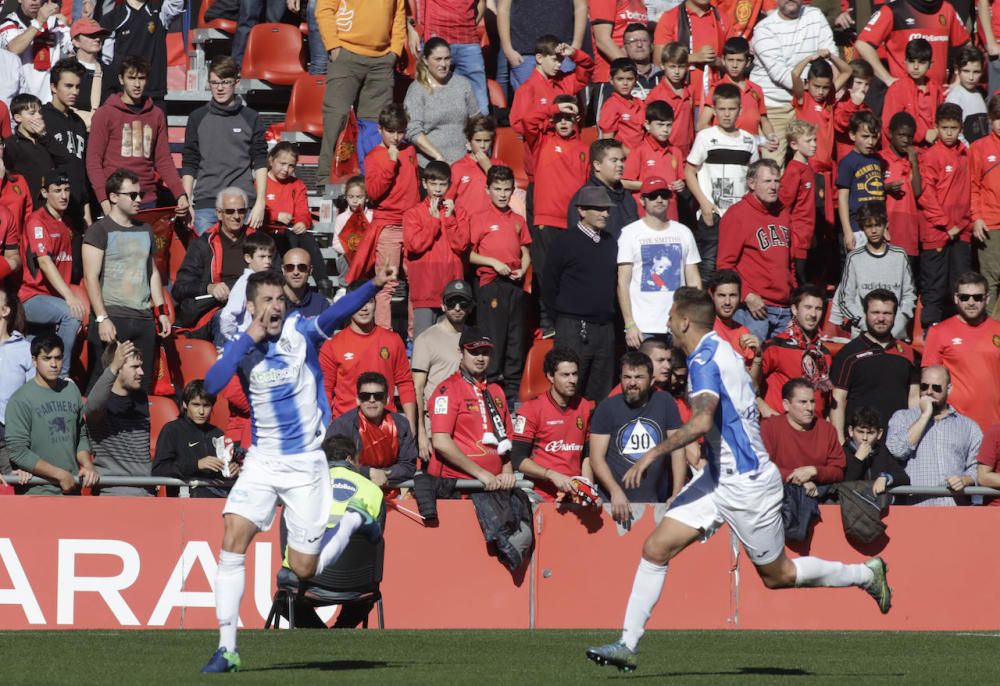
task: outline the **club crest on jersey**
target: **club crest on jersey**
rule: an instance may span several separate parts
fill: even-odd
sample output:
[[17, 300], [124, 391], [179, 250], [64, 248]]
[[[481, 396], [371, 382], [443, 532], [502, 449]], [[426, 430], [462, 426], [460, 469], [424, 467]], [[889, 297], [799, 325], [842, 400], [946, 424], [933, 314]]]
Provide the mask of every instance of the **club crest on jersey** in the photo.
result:
[[525, 428], [526, 422], [526, 417], [517, 414], [514, 418], [513, 424], [514, 432], [518, 434], [523, 433]]
[[577, 417], [576, 420], [576, 425], [578, 430], [582, 430], [584, 427], [584, 422], [582, 417]]
[[994, 346], [1000, 348], [1000, 335], [994, 335], [992, 338], [992, 343], [993, 341]]
[[35, 239], [39, 239], [43, 238], [44, 233], [44, 229], [40, 226], [36, 226], [34, 229], [34, 235]]
[[382, 346], [379, 352], [380, 357], [384, 360], [388, 360], [390, 355], [389, 352], [388, 348], [386, 346]]
[[278, 349], [285, 353], [291, 354], [292, 350], [292, 344], [287, 338], [281, 337], [277, 344]]

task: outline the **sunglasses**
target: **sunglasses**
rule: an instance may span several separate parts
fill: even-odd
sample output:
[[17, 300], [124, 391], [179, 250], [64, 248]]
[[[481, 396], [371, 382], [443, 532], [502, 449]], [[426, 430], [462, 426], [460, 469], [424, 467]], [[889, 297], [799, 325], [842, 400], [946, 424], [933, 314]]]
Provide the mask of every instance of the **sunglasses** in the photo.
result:
[[464, 310], [467, 309], [471, 309], [472, 303], [466, 300], [460, 298], [456, 298], [445, 302], [445, 306], [447, 310], [459, 308]]
[[223, 214], [231, 216], [235, 215], [244, 216], [247, 212], [247, 208], [228, 208], [226, 209], [219, 209]]
[[938, 384], [922, 383], [918, 384], [921, 391], [926, 391], [929, 389], [936, 393], [940, 393], [944, 390], [942, 385]]
[[492, 347], [486, 346], [477, 346], [479, 347], [467, 348], [465, 349], [470, 355], [475, 356], [489, 356], [492, 352]]
[[383, 402], [386, 400], [387, 394], [384, 390], [379, 392], [359, 392], [358, 395], [359, 399], [363, 402], [369, 402], [373, 401], [378, 402]]
[[973, 301], [978, 303], [984, 301], [987, 295], [978, 293], [975, 294], [963, 293], [961, 294], [957, 294], [957, 298], [962, 302], [967, 302], [971, 299]]
[[668, 200], [670, 199], [672, 195], [671, 191], [665, 189], [652, 192], [643, 196], [651, 200], [663, 199]]
[[282, 267], [285, 273], [289, 273], [297, 272], [308, 273], [311, 265], [305, 264], [284, 264]]
[[121, 196], [125, 196], [129, 197], [131, 201], [134, 201], [143, 195], [141, 191], [133, 191], [131, 192], [116, 192], [117, 195]]

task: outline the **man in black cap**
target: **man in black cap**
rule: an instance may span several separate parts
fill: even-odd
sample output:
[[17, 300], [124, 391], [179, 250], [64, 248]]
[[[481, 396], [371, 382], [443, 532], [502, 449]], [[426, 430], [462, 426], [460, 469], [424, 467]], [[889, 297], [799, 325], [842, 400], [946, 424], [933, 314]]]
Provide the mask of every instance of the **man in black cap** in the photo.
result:
[[542, 295], [549, 310], [555, 316], [555, 346], [572, 349], [580, 356], [579, 385], [585, 397], [592, 400], [601, 400], [606, 397], [613, 383], [613, 360], [615, 341], [613, 329], [617, 272], [618, 242], [606, 231], [610, 208], [614, 205], [605, 188], [598, 186], [585, 186], [578, 192], [576, 209], [578, 220], [575, 227], [560, 233], [553, 241], [542, 280]]
[[638, 208], [632, 193], [624, 188], [621, 180], [624, 172], [625, 153], [621, 142], [613, 138], [595, 140], [589, 148], [591, 173], [587, 181], [572, 198], [568, 207], [567, 226], [572, 227], [576, 221], [578, 208], [584, 204], [583, 194], [587, 189], [594, 188], [605, 191], [610, 203], [607, 224], [604, 230], [617, 240], [625, 226], [639, 219]]
[[470, 285], [461, 279], [447, 283], [442, 295], [442, 309], [444, 316], [435, 324], [416, 337], [413, 347], [411, 367], [417, 402], [419, 407], [417, 427], [419, 455], [426, 463], [432, 454], [429, 414], [427, 408], [428, 400], [440, 382], [457, 371], [462, 357], [459, 348], [459, 341], [467, 319], [474, 307], [474, 299]]
[[512, 427], [502, 387], [486, 382], [486, 373], [494, 346], [490, 338], [474, 327], [463, 329], [459, 343], [461, 358], [458, 370], [438, 385], [427, 404], [431, 425], [433, 452], [426, 472], [437, 477], [480, 480], [487, 491], [515, 488], [516, 479], [510, 461]]

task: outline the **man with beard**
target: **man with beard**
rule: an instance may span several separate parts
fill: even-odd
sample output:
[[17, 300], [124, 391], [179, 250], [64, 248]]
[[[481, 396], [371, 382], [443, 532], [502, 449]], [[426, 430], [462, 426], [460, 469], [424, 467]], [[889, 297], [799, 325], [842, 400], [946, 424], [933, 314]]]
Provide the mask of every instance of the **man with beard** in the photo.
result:
[[627, 528], [632, 520], [631, 503], [661, 503], [675, 496], [685, 484], [687, 467], [683, 449], [672, 452], [669, 475], [665, 460], [651, 468], [646, 479], [636, 487], [626, 488], [623, 482], [624, 475], [642, 455], [670, 436], [681, 424], [676, 404], [669, 393], [652, 393], [653, 366], [649, 357], [642, 352], [628, 352], [621, 358], [621, 377], [622, 395], [610, 397], [599, 404], [593, 416], [590, 441], [590, 462], [602, 497], [611, 503], [612, 517]]
[[866, 330], [843, 347], [833, 359], [830, 374], [833, 400], [829, 415], [841, 442], [846, 440], [846, 418], [853, 417], [860, 408], [867, 407], [875, 409], [884, 423], [898, 410], [916, 406], [919, 398], [919, 371], [914, 350], [909, 344], [894, 337], [892, 331], [899, 301], [894, 293], [880, 287], [869, 292], [863, 299], [866, 324]]
[[761, 341], [742, 324], [734, 320], [733, 316], [741, 303], [742, 279], [734, 270], [724, 269], [716, 272], [708, 291], [714, 303], [716, 316], [713, 330], [739, 354], [743, 357], [746, 368], [755, 384], [759, 383], [762, 354]]
[[569, 494], [575, 491], [570, 478], [580, 475], [593, 481], [593, 475], [586, 453], [586, 441], [592, 404], [578, 394], [579, 357], [571, 349], [553, 348], [544, 356], [544, 372], [551, 385], [547, 392], [523, 404], [513, 421], [514, 433], [511, 460], [514, 468], [536, 483], [535, 492], [546, 501], [553, 501], [559, 493]]
[[792, 319], [787, 330], [764, 343], [761, 368], [762, 380], [760, 392], [764, 402], [758, 404], [764, 417], [782, 413], [783, 401], [782, 388], [791, 378], [804, 377], [815, 390], [816, 414], [822, 417], [829, 401], [829, 395], [832, 388], [828, 374], [832, 360], [832, 355], [822, 342], [819, 329], [822, 319], [824, 303], [822, 290], [817, 286], [806, 284], [795, 289], [791, 296]]
[[[649, 357], [652, 363], [652, 388], [654, 392], [660, 390], [665, 391], [669, 390], [672, 367], [671, 346], [659, 339], [648, 339], [639, 346], [639, 351]], [[622, 394], [622, 384], [620, 383], [609, 392], [608, 397]], [[681, 416], [683, 421], [683, 412]]]

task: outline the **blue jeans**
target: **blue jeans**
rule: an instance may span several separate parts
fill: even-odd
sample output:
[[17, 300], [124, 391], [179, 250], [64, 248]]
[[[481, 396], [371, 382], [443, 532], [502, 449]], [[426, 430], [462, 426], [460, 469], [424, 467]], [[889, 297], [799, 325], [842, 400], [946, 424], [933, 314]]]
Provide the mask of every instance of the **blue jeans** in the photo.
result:
[[765, 306], [767, 314], [766, 318], [760, 320], [754, 319], [745, 306], [741, 305], [733, 315], [733, 319], [744, 326], [762, 342], [771, 338], [776, 334], [783, 332], [788, 326], [791, 320], [791, 312], [789, 307]]
[[509, 75], [511, 92], [515, 91], [526, 82], [537, 65], [534, 55], [523, 55], [523, 62], [518, 67], [510, 67]]
[[452, 44], [450, 48], [455, 72], [466, 78], [470, 81], [482, 114], [489, 114], [489, 99], [486, 78], [485, 66], [481, 46], [477, 44]]
[[194, 230], [199, 237], [209, 228], [218, 221], [217, 213], [215, 208], [204, 208], [194, 210]]
[[281, 21], [287, 6], [285, 0], [240, 0], [239, 15], [231, 54], [240, 66], [242, 62], [249, 34], [254, 26], [260, 22], [262, 14], [266, 23], [277, 23]]
[[30, 324], [49, 325], [55, 324], [57, 328], [56, 332], [63, 343], [63, 353], [64, 361], [61, 376], [68, 376], [77, 334], [81, 326], [81, 321], [75, 318], [70, 312], [67, 302], [61, 298], [47, 295], [36, 295], [23, 302], [26, 321]]
[[308, 70], [310, 74], [318, 75], [326, 73], [328, 58], [328, 54], [322, 40], [318, 24], [315, 14], [317, 0], [309, 0], [307, 7], [306, 17], [309, 31], [308, 39], [309, 53], [309, 63]]

